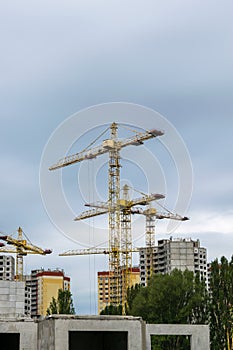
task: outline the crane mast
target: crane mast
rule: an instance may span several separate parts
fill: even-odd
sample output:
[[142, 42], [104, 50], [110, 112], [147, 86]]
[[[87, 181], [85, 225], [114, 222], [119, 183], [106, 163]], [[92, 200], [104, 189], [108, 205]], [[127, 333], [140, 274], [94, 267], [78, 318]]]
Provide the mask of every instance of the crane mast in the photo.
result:
[[120, 242], [121, 238], [120, 234], [120, 209], [119, 205], [120, 193], [120, 175], [119, 150], [117, 146], [117, 133], [118, 129], [116, 123], [112, 123], [111, 128], [111, 139], [106, 141], [105, 140], [105, 145], [109, 144], [109, 162], [108, 191], [109, 199], [108, 197], [109, 209], [108, 207], [109, 215], [109, 268], [110, 272], [109, 277], [110, 304], [115, 305], [119, 305], [120, 301], [120, 264], [121, 266], [120, 257]]
[[[26, 255], [18, 245], [16, 248], [17, 249], [16, 260], [16, 279], [22, 280], [23, 272], [23, 256]], [[18, 240], [19, 242], [23, 242], [22, 229], [20, 226], [18, 229]], [[25, 241], [24, 243], [26, 243]]]
[[131, 219], [131, 206], [132, 202], [130, 202], [129, 193], [129, 189], [128, 185], [124, 185], [123, 190], [123, 198], [121, 201], [122, 210], [121, 211], [121, 236], [122, 258], [122, 299], [123, 313], [124, 311], [124, 307], [127, 297], [127, 291], [130, 286], [130, 275], [132, 267], [132, 242]]

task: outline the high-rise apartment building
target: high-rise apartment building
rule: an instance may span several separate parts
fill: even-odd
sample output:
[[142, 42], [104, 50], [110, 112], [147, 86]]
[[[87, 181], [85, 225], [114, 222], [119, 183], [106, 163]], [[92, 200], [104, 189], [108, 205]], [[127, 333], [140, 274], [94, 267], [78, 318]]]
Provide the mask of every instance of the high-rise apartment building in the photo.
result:
[[[107, 271], [100, 271], [102, 272], [98, 272], [98, 313], [100, 314], [101, 311], [105, 309], [105, 307], [109, 305], [110, 303], [109, 279], [111, 275], [111, 272]], [[130, 269], [130, 284], [129, 282], [130, 287], [140, 283], [140, 270], [138, 267], [134, 267]]]
[[33, 270], [31, 273], [30, 279], [28, 279], [27, 284], [31, 289], [31, 316], [45, 316], [47, 309], [52, 301], [52, 297], [57, 298], [59, 289], [66, 290], [70, 290], [70, 278], [65, 276], [64, 271], [59, 269], [53, 270], [46, 270], [40, 269], [42, 270]]
[[158, 241], [158, 245], [154, 247], [148, 247], [140, 248], [139, 255], [140, 263], [140, 283], [145, 286], [146, 286], [149, 279], [152, 273], [169, 273], [176, 268], [182, 271], [187, 269], [196, 273], [198, 272], [203, 279], [207, 280], [207, 252], [206, 248], [200, 247], [200, 240], [184, 239], [178, 238], [174, 239], [170, 238], [171, 239], [163, 239]]

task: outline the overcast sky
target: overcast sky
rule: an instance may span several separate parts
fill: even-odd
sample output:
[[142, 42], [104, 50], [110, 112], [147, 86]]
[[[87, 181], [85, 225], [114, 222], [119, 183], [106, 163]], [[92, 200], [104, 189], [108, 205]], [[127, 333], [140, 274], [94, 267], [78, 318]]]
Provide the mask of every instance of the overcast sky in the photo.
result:
[[[166, 120], [164, 133], [169, 135], [169, 124], [187, 147], [193, 171], [193, 190], [188, 209], [184, 214], [190, 217], [190, 221], [182, 223], [171, 235], [179, 237], [199, 238], [202, 246], [208, 249], [209, 260], [222, 256], [231, 257], [233, 244], [233, 209], [232, 205], [233, 187], [233, 164], [232, 160], [233, 144], [232, 132], [233, 128], [233, 25], [232, 20], [233, 4], [231, 0], [218, 0], [126, 1], [19, 1], [9, 1], [0, 3], [0, 37], [1, 49], [0, 62], [1, 170], [0, 175], [1, 205], [0, 230], [5, 234], [13, 234], [20, 225], [34, 245], [53, 249], [53, 254], [47, 257], [35, 256], [25, 256], [25, 273], [35, 268], [64, 268], [66, 275], [71, 276], [71, 286], [77, 314], [96, 313], [96, 272], [108, 268], [108, 258], [102, 256], [58, 257], [60, 252], [81, 247], [80, 240], [82, 233], [87, 235], [84, 244], [92, 243], [99, 234], [100, 225], [107, 225], [107, 217], [96, 221], [96, 228], [77, 222], [77, 243], [74, 236], [70, 237], [69, 226], [64, 226], [62, 232], [46, 210], [42, 199], [40, 184], [40, 166], [44, 149], [56, 130], [63, 130], [72, 117], [78, 119], [77, 139], [82, 135], [80, 142], [72, 146], [75, 136], [74, 129], [69, 145], [74, 153], [102, 131], [102, 127], [91, 130], [89, 125], [97, 126], [113, 122], [112, 115], [95, 116], [92, 112], [87, 123], [84, 114], [78, 112], [92, 106], [113, 102], [124, 102], [157, 111]], [[82, 184], [87, 194], [91, 184], [91, 170], [99, 173], [95, 177], [100, 197], [104, 200], [107, 195], [106, 156], [95, 167], [76, 165], [63, 172], [64, 180], [63, 187], [73, 212], [77, 215], [84, 209], [85, 194], [77, 197], [75, 190], [83, 191]], [[166, 154], [162, 141], [154, 139], [147, 150], [153, 154], [157, 146], [162, 177], [167, 181], [155, 180], [153, 191], [165, 192], [169, 205], [173, 205], [179, 183], [176, 177], [172, 183], [174, 167], [173, 149]], [[124, 179], [131, 183], [135, 183], [143, 191], [147, 191], [145, 178], [149, 177], [150, 169], [136, 181], [133, 165], [144, 166], [136, 162], [133, 150], [128, 153], [122, 170]], [[157, 239], [169, 237], [166, 226], [159, 222], [157, 226]], [[144, 220], [138, 219], [135, 230], [139, 232], [135, 240], [135, 245], [143, 234]], [[63, 150], [59, 143], [50, 156], [52, 163], [58, 161], [57, 157]], [[136, 116], [129, 121], [142, 128], [144, 117]], [[148, 128], [160, 128], [149, 118], [145, 124]], [[51, 191], [57, 192], [56, 185], [51, 182]], [[72, 219], [63, 215], [65, 224]], [[85, 138], [85, 126], [89, 128]], [[77, 187], [77, 173], [80, 179]]]

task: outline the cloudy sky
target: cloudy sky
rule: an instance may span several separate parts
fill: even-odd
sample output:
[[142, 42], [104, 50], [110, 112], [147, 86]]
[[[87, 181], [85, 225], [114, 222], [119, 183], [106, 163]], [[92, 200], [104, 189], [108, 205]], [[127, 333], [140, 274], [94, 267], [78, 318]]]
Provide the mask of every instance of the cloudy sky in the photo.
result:
[[[114, 107], [91, 107], [117, 102], [129, 104], [129, 124], [142, 128], [145, 119], [145, 128], [163, 128], [168, 139], [148, 141], [148, 148], [136, 158], [133, 149], [124, 155], [122, 170], [124, 179], [145, 193], [149, 189], [166, 194], [168, 208], [174, 209], [177, 193], [182, 196], [191, 190], [186, 188], [186, 180], [192, 182], [192, 194], [190, 203], [186, 197], [187, 210], [182, 213], [190, 217], [190, 221], [178, 226], [172, 236], [198, 238], [208, 250], [209, 261], [222, 256], [231, 257], [233, 244], [233, 209], [232, 205], [233, 185], [232, 181], [233, 123], [233, 29], [232, 18], [233, 4], [231, 0], [218, 0], [126, 1], [19, 1], [10, 0], [0, 4], [0, 37], [1, 49], [0, 62], [1, 170], [0, 177], [1, 199], [0, 230], [5, 234], [14, 234], [20, 225], [34, 245], [53, 249], [53, 254], [47, 257], [27, 256], [24, 260], [26, 273], [35, 268], [63, 268], [70, 279], [77, 314], [96, 313], [96, 271], [106, 269], [108, 265], [107, 257], [100, 256], [72, 257], [59, 257], [58, 254], [65, 250], [82, 248], [94, 242], [100, 243], [100, 237], [104, 228], [103, 243], [107, 241], [107, 217], [98, 219], [89, 225], [72, 221], [72, 217], [85, 210], [84, 201], [92, 198], [94, 176], [99, 197], [103, 200], [107, 197], [107, 155], [93, 165], [75, 165], [62, 172], [63, 180], [62, 187], [72, 214], [70, 218], [55, 199], [58, 192], [56, 175], [45, 175], [45, 162], [55, 163], [69, 149], [75, 154], [94, 139], [104, 130], [103, 126], [113, 121]], [[169, 137], [185, 142], [190, 159], [193, 175], [182, 170], [182, 184], [174, 171], [182, 165], [183, 156], [177, 159], [176, 148], [171, 145], [166, 148]], [[142, 240], [144, 221], [139, 218], [135, 223], [135, 245]], [[166, 238], [172, 233], [160, 221], [157, 225], [157, 239]], [[48, 200], [62, 214], [56, 221], [46, 205]], [[161, 117], [145, 116], [146, 110], [157, 111]], [[131, 114], [134, 103], [145, 115]], [[149, 155], [153, 158], [154, 168], [148, 168], [150, 160]], [[76, 121], [77, 137], [72, 126], [72, 121]], [[127, 116], [122, 116], [122, 121], [127, 124]], [[146, 158], [146, 171], [141, 161]], [[190, 164], [186, 162], [184, 168], [189, 170]], [[64, 133], [67, 144], [63, 147]], [[84, 111], [91, 106], [87, 116]], [[121, 117], [114, 115], [117, 122]], [[41, 170], [43, 189], [40, 182]], [[46, 188], [44, 179], [49, 182]], [[54, 140], [53, 148], [49, 147]]]

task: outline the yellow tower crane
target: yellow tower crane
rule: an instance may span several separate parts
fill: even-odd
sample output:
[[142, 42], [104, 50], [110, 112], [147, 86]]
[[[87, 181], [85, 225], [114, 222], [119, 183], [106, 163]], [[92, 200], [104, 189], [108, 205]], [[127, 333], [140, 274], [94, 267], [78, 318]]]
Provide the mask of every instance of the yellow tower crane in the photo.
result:
[[[124, 308], [125, 302], [126, 304], [127, 291], [130, 286], [130, 274], [132, 266], [132, 252], [138, 252], [138, 248], [133, 248], [132, 245], [131, 220], [131, 211], [133, 206], [140, 205], [144, 206], [151, 202], [156, 200], [163, 199], [165, 195], [159, 194], [152, 194], [148, 195], [144, 194], [142, 197], [134, 199], [130, 199], [128, 193], [129, 189], [128, 185], [123, 185], [123, 197], [119, 201], [118, 205], [120, 209], [121, 238], [120, 240], [121, 244], [117, 252], [121, 255], [120, 265], [118, 266], [119, 282], [119, 302]], [[95, 216], [108, 213], [108, 203], [102, 202], [86, 204], [84, 205], [95, 208], [82, 213], [74, 219], [77, 221], [89, 218]], [[80, 255], [99, 254], [111, 254], [111, 250], [108, 248], [90, 248], [92, 249], [70, 250], [58, 255], [62, 256]], [[109, 294], [110, 298], [109, 303], [112, 304], [115, 302], [111, 298], [111, 284], [110, 282], [109, 290]]]
[[[95, 147], [90, 149], [94, 142], [82, 151], [73, 155], [65, 157], [49, 168], [49, 170], [54, 170], [82, 161], [95, 158], [100, 155], [107, 153], [109, 154], [108, 173], [108, 202], [109, 228], [109, 269], [111, 274], [110, 289], [110, 294], [111, 304], [116, 305], [120, 305], [120, 293], [119, 289], [120, 283], [120, 276], [119, 269], [121, 264], [120, 259], [121, 234], [120, 229], [120, 150], [125, 147], [131, 145], [139, 146], [143, 144], [143, 141], [163, 135], [164, 132], [154, 129], [143, 132], [138, 132], [134, 131], [136, 135], [122, 140], [118, 139], [118, 124], [114, 122], [99, 136], [101, 136], [110, 129], [110, 138], [103, 141], [101, 145]], [[99, 208], [99, 212], [103, 211], [103, 209]]]
[[169, 219], [183, 221], [189, 220], [189, 218], [185, 216], [180, 216], [182, 215], [172, 213], [172, 212], [164, 207], [160, 204], [159, 205], [166, 211], [162, 212], [158, 212], [157, 209], [149, 205], [147, 209], [137, 208], [132, 208], [131, 210], [131, 214], [140, 214], [145, 215], [146, 219], [146, 229], [145, 238], [146, 248], [147, 260], [150, 260], [150, 264], [148, 264], [149, 268], [146, 272], [146, 282], [147, 284], [150, 277], [153, 272], [153, 249], [155, 246], [155, 220], [158, 219]]
[[17, 239], [12, 237], [12, 236], [7, 235], [3, 236], [0, 236], [0, 239], [4, 241], [9, 245], [11, 245], [15, 247], [10, 247], [6, 246], [2, 243], [0, 243], [0, 252], [7, 253], [12, 253], [16, 254], [16, 274], [15, 279], [19, 281], [23, 281], [23, 256], [25, 256], [28, 254], [37, 254], [44, 255], [51, 254], [53, 250], [47, 249], [43, 249], [30, 243], [28, 243], [26, 239], [23, 239], [23, 232], [21, 227], [19, 227], [17, 231], [18, 235]]

